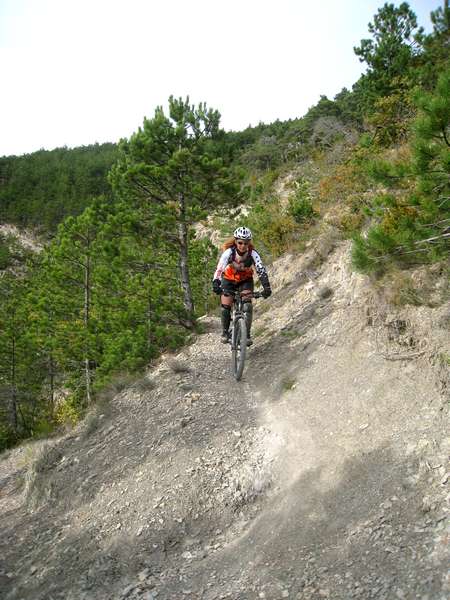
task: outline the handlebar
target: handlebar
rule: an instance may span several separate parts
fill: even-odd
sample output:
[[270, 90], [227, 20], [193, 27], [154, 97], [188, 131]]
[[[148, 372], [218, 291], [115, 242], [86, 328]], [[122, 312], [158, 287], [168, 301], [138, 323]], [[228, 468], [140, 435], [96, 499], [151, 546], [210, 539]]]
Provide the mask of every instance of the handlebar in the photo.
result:
[[[264, 297], [263, 296], [263, 293], [258, 291], [254, 292], [253, 291], [251, 298], [255, 298], [255, 299]], [[236, 297], [241, 294], [240, 293], [239, 291], [234, 291], [236, 292], [226, 292], [229, 294], [234, 296], [232, 297]], [[223, 289], [221, 287], [220, 291], [221, 295], [223, 293]]]

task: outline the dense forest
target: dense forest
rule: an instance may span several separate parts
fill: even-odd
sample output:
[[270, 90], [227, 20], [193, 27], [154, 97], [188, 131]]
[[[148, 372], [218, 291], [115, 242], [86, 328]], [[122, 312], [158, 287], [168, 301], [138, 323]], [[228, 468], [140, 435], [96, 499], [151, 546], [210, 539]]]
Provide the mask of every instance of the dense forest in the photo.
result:
[[89, 204], [93, 198], [99, 195], [110, 195], [111, 191], [107, 179], [107, 175], [118, 154], [116, 144], [95, 145], [71, 149], [62, 148], [51, 151], [42, 150], [28, 155], [4, 157], [0, 157], [0, 221], [28, 227], [36, 227], [43, 231], [49, 232], [54, 231], [58, 223], [68, 216], [80, 214]]
[[[117, 143], [37, 152], [29, 155], [0, 158], [0, 222], [31, 228], [47, 241], [41, 253], [26, 252], [12, 236], [0, 236], [0, 449], [27, 437], [47, 434], [61, 424], [76, 421], [108, 384], [122, 375], [139, 371], [166, 349], [177, 348], [198, 326], [195, 318], [209, 309], [210, 281], [218, 250], [205, 238], [195, 237], [195, 225], [211, 215], [214, 227], [228, 232], [238, 220], [242, 204], [250, 210], [247, 219], [265, 253], [274, 258], [286, 251], [301, 251], [306, 241], [317, 235], [325, 219], [343, 236], [353, 240], [353, 267], [380, 280], [389, 272], [430, 264], [448, 270], [450, 231], [450, 9], [447, 1], [431, 13], [432, 33], [425, 34], [408, 4], [382, 6], [369, 25], [369, 35], [353, 49], [367, 69], [350, 90], [344, 88], [333, 100], [324, 96], [301, 118], [250, 127], [240, 132], [223, 132], [219, 112], [202, 103], [196, 106], [187, 99], [170, 98], [167, 115], [159, 106], [132, 136]], [[288, 202], [282, 206], [273, 186], [289, 174], [291, 190]], [[423, 301], [409, 286], [402, 301]]]

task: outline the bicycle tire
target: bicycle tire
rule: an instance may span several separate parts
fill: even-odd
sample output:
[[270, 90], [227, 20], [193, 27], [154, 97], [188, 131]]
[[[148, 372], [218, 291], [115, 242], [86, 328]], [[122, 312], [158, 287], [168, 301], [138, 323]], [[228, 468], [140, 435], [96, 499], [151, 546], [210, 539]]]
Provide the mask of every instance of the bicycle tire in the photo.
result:
[[244, 318], [238, 318], [233, 327], [232, 348], [232, 361], [233, 375], [238, 382], [242, 376], [245, 364], [247, 344], [247, 332], [246, 323]]

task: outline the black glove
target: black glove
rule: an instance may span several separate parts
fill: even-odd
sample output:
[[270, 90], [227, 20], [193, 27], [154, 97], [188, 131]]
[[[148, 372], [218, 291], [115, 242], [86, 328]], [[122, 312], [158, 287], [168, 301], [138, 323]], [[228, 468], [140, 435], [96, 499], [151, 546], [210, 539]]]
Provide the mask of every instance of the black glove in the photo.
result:
[[266, 299], [270, 296], [272, 292], [270, 287], [265, 287], [262, 293], [262, 297]]
[[219, 295], [222, 293], [221, 282], [219, 279], [214, 279], [213, 282], [213, 292], [218, 295]]

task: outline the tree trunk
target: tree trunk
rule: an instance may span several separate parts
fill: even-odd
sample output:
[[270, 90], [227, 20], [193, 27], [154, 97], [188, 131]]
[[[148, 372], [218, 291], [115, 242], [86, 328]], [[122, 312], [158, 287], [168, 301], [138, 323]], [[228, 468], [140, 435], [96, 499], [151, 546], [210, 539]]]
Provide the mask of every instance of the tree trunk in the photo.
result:
[[11, 373], [11, 385], [10, 408], [10, 417], [11, 425], [15, 433], [17, 432], [18, 428], [17, 400], [16, 373], [16, 347], [15, 340], [14, 336], [12, 340]]
[[147, 317], [146, 321], [147, 329], [147, 337], [148, 349], [151, 353], [155, 346], [155, 337], [153, 331], [153, 321], [152, 323], [153, 315], [153, 303], [150, 292], [148, 292], [147, 299]]
[[55, 397], [55, 366], [52, 353], [50, 354], [48, 368], [49, 366], [50, 388], [50, 408], [51, 418], [53, 419], [54, 415]]
[[184, 196], [180, 193], [179, 198], [179, 210], [178, 233], [178, 237], [180, 250], [179, 263], [181, 282], [184, 295], [184, 305], [187, 315], [186, 327], [193, 328], [194, 312], [194, 306], [190, 281], [188, 261], [188, 234], [185, 216], [186, 209]]
[[90, 257], [88, 254], [86, 258], [84, 289], [85, 294], [84, 305], [84, 323], [86, 339], [85, 340], [85, 374], [86, 396], [88, 405], [91, 404], [91, 378], [89, 350], [89, 329], [90, 307]]
[[204, 280], [203, 292], [204, 296], [204, 314], [207, 315], [209, 306], [209, 299], [211, 292], [211, 286], [210, 274], [208, 270], [209, 263], [208, 256], [205, 252], [204, 261], [204, 270], [203, 274]]

